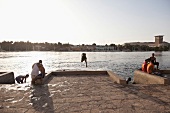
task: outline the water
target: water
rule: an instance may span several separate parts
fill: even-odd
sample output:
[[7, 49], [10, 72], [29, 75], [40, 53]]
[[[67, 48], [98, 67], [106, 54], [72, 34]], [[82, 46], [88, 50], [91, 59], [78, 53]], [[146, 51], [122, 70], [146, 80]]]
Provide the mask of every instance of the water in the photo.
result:
[[[85, 62], [81, 63], [81, 56], [82, 52], [0, 52], [0, 70], [1, 72], [5, 71], [9, 72], [13, 71], [15, 76], [22, 75], [30, 74], [31, 72], [33, 62], [34, 63], [41, 59], [45, 68], [47, 73], [57, 70], [110, 70], [126, 79], [128, 77], [132, 77], [133, 79], [133, 74], [134, 70], [139, 69], [146, 58], [150, 57], [153, 52], [86, 52], [88, 64], [88, 65], [87, 69], [85, 66]], [[155, 52], [155, 57], [156, 55], [157, 60], [160, 64], [160, 69], [169, 69], [170, 67], [170, 52]]]

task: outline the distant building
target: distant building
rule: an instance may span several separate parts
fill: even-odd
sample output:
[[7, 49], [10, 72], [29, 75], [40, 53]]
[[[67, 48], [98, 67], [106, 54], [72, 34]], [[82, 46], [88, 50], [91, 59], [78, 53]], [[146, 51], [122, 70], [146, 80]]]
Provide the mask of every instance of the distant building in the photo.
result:
[[145, 45], [151, 47], [159, 47], [163, 46], [161, 47], [168, 46], [169, 46], [170, 43], [166, 42], [163, 41], [163, 36], [165, 35], [158, 35], [156, 36], [155, 37], [155, 42], [136, 42], [124, 43], [126, 44], [135, 45], [139, 45], [140, 46]]
[[159, 36], [155, 36], [155, 46], [159, 47], [162, 42], [163, 44], [163, 35], [157, 35]]

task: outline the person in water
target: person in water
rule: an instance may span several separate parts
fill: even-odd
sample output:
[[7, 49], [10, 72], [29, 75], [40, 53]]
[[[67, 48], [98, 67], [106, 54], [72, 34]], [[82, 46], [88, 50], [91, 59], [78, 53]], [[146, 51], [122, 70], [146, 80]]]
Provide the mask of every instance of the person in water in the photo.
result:
[[29, 76], [29, 74], [24, 75], [26, 76], [22, 75], [20, 75], [15, 78], [15, 79], [17, 82], [17, 83], [21, 84], [25, 82], [26, 84], [26, 80]]
[[86, 53], [82, 53], [81, 62], [85, 61], [86, 65], [87, 68], [87, 60]]
[[34, 84], [36, 83], [34, 82], [38, 79], [40, 79], [40, 80], [42, 84], [42, 81], [45, 75], [45, 69], [42, 64], [42, 60], [38, 60], [40, 61], [38, 63], [34, 63], [32, 67], [31, 77], [32, 79], [31, 83]]
[[154, 54], [153, 52], [151, 58], [150, 56], [150, 61], [153, 61], [153, 64], [157, 66], [157, 70], [159, 67], [159, 62], [156, 62], [156, 59]]

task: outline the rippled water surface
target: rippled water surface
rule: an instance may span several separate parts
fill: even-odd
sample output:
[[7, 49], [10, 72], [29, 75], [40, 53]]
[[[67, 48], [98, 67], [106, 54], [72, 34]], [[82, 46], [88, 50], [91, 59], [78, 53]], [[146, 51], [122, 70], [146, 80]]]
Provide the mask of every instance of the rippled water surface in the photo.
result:
[[[86, 52], [87, 56], [88, 65], [87, 69], [85, 66], [85, 62], [81, 63], [81, 56], [82, 52], [0, 52], [0, 71], [10, 71], [14, 72], [15, 76], [29, 74], [31, 73], [32, 64], [36, 62], [40, 59], [43, 61], [43, 64], [47, 72], [58, 70], [106, 70], [110, 70], [125, 78], [129, 77], [133, 77], [133, 73], [135, 69], [141, 68], [141, 66], [145, 59], [151, 56], [152, 52]], [[165, 69], [170, 68], [170, 52], [155, 52], [155, 56], [156, 56], [158, 62], [160, 62], [160, 69]]]

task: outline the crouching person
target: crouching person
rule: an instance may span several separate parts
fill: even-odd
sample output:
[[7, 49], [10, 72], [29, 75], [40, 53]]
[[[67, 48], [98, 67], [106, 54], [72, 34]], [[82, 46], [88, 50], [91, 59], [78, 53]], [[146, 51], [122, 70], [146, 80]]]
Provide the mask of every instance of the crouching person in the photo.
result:
[[43, 84], [43, 79], [45, 75], [45, 69], [42, 64], [42, 60], [38, 60], [40, 61], [38, 63], [34, 63], [32, 67], [31, 77], [32, 79], [31, 83], [34, 85], [35, 84]]
[[25, 82], [26, 84], [26, 80], [29, 76], [29, 74], [25, 74], [27, 75], [20, 75], [15, 78], [15, 79], [17, 82], [17, 83], [21, 84]]

